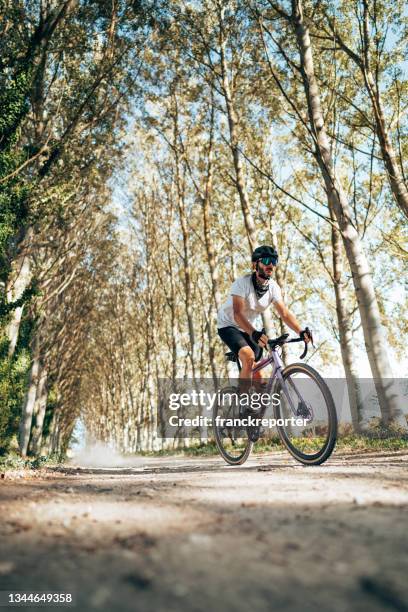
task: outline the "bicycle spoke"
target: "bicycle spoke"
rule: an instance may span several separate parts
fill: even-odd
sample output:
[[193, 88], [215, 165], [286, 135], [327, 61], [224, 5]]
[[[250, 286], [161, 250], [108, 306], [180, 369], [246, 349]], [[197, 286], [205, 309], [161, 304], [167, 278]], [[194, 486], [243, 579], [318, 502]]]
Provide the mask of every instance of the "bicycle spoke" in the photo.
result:
[[277, 413], [282, 422], [277, 428], [284, 444], [294, 457], [305, 463], [319, 463], [325, 455], [329, 456], [334, 445], [337, 420], [333, 403], [330, 392], [324, 382], [310, 366], [296, 365], [284, 369], [284, 381], [280, 385], [280, 396], [281, 402]]
[[[213, 416], [213, 425], [217, 446], [222, 456], [228, 463], [237, 465], [243, 463], [249, 455], [252, 445], [248, 439], [246, 431], [242, 428], [238, 426], [222, 425], [229, 419], [233, 420], [239, 418], [239, 407], [234, 403], [225, 405], [222, 401], [214, 407]], [[222, 419], [221, 422], [216, 419]]]

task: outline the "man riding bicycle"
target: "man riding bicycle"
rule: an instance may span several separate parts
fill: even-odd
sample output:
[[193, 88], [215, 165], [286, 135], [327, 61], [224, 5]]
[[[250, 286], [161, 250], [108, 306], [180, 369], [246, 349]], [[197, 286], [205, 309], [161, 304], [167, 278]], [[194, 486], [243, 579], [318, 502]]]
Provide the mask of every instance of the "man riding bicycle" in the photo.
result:
[[[278, 254], [272, 246], [259, 246], [252, 254], [252, 272], [234, 280], [228, 298], [218, 311], [218, 332], [220, 337], [242, 364], [237, 394], [235, 385], [222, 389], [220, 399], [213, 407], [213, 426], [217, 448], [225, 461], [231, 465], [242, 465], [247, 459], [253, 446], [263, 434], [263, 428], [269, 424], [265, 418], [266, 410], [270, 408], [275, 418], [275, 428], [284, 446], [296, 460], [306, 465], [320, 465], [329, 458], [335, 446], [337, 435], [337, 418], [336, 409], [330, 389], [318, 372], [307, 363], [294, 363], [283, 367], [278, 349], [287, 344], [297, 342], [313, 343], [311, 331], [306, 327], [303, 331], [294, 314], [284, 304], [279, 286], [271, 277], [278, 262]], [[284, 322], [301, 337], [287, 339], [290, 334], [284, 334], [270, 342], [264, 330], [256, 329], [257, 319], [272, 303]], [[273, 392], [270, 403], [259, 405], [259, 391]], [[256, 375], [270, 364], [273, 368], [267, 382]], [[267, 345], [269, 350], [267, 358], [261, 360], [262, 350]], [[307, 349], [306, 345], [300, 359], [306, 357]], [[276, 396], [280, 397], [278, 402], [272, 401]]]
[[245, 275], [235, 280], [230, 290], [228, 298], [220, 308], [217, 317], [218, 334], [231, 351], [239, 357], [242, 367], [240, 373], [240, 379], [251, 380], [253, 367], [261, 358], [263, 349], [267, 344], [268, 338], [264, 331], [257, 330], [254, 326], [260, 314], [264, 311], [273, 303], [278, 314], [286, 325], [298, 334], [308, 343], [311, 339], [311, 331], [306, 327], [303, 331], [294, 314], [283, 303], [280, 287], [271, 277], [278, 262], [278, 254], [275, 248], [271, 246], [258, 246], [252, 254], [252, 263], [253, 273]]

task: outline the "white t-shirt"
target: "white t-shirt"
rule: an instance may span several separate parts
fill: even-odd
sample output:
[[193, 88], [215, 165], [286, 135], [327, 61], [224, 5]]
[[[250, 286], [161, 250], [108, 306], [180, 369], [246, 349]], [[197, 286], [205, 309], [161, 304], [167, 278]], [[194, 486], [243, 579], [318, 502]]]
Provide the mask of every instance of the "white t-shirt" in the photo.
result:
[[271, 279], [269, 281], [269, 289], [262, 297], [258, 298], [255, 291], [252, 280], [252, 274], [248, 274], [235, 280], [231, 287], [228, 298], [220, 308], [217, 317], [217, 328], [232, 326], [240, 329], [234, 319], [233, 312], [233, 295], [239, 296], [245, 298], [246, 302], [246, 306], [243, 314], [252, 326], [256, 327], [257, 320], [261, 313], [265, 311], [272, 302], [282, 301], [282, 296], [280, 288], [276, 282]]

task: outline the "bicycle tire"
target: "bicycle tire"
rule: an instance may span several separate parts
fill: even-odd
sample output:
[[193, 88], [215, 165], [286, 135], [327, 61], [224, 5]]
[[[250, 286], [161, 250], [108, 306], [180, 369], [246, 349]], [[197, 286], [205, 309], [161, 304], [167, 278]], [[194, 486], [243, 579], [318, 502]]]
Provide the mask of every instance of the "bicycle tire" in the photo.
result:
[[[218, 402], [214, 405], [212, 414], [213, 418], [213, 430], [217, 448], [220, 454], [229, 465], [241, 465], [248, 459], [253, 447], [253, 443], [248, 438], [242, 453], [235, 457], [236, 456], [231, 455], [225, 447], [222, 440], [221, 432], [224, 427], [218, 427], [216, 418], [219, 412], [220, 407]], [[232, 392], [236, 393], [236, 388], [234, 387], [222, 389], [225, 392]]]
[[[311, 366], [301, 363], [296, 363], [288, 366], [283, 370], [282, 375], [285, 381], [292, 375], [297, 373], [309, 376], [318, 386], [324, 398], [326, 405], [328, 417], [328, 430], [326, 440], [322, 448], [312, 455], [304, 453], [294, 446], [286, 433], [285, 427], [281, 426], [277, 426], [278, 433], [282, 442], [291, 455], [298, 461], [305, 465], [319, 465], [325, 462], [331, 455], [334, 449], [337, 438], [337, 416], [333, 398], [329, 388], [321, 376]], [[275, 406], [275, 415], [277, 419], [282, 418], [281, 409], [281, 404]], [[275, 387], [275, 392], [280, 393], [281, 383], [278, 381]]]

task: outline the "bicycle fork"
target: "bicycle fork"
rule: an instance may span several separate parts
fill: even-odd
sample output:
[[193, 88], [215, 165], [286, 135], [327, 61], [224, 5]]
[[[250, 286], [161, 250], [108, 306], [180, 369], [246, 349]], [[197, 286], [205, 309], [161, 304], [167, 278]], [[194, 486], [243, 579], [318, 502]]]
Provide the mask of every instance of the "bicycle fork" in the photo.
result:
[[[281, 389], [289, 403], [292, 412], [295, 418], [297, 415], [297, 409], [288, 390], [287, 385], [282, 373], [283, 369], [283, 365], [281, 360], [279, 356], [276, 351], [272, 351], [273, 365], [273, 370], [268, 387], [268, 392], [270, 393], [275, 378], [279, 381]], [[298, 390], [295, 384], [291, 380], [291, 386], [294, 390], [299, 400], [299, 402], [303, 402], [303, 399]]]

